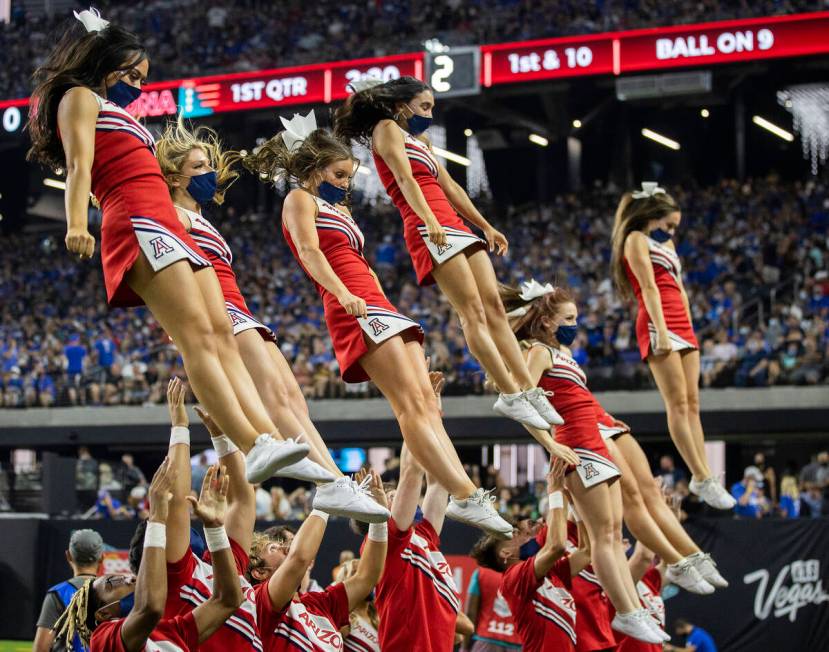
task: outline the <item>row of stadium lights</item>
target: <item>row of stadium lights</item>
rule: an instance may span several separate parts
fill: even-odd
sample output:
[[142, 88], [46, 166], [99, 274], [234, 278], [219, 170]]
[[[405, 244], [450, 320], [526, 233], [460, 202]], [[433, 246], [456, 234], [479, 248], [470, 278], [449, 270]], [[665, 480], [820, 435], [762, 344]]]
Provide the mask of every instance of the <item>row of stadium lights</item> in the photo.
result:
[[[794, 142], [793, 134], [759, 115], [753, 115], [752, 123], [766, 130], [778, 137], [788, 142]], [[677, 151], [681, 149], [680, 143], [664, 135], [644, 127], [641, 131], [642, 136], [673, 150]], [[472, 164], [470, 158], [455, 153], [440, 147], [433, 146], [435, 153], [445, 159], [467, 167]], [[530, 133], [528, 137], [529, 141], [541, 147], [546, 147], [550, 144], [548, 138], [536, 133]], [[45, 186], [60, 190], [65, 190], [65, 182], [57, 179], [46, 178], [43, 182]], [[371, 174], [371, 170], [364, 165], [360, 165], [356, 171], [361, 174], [366, 175]], [[580, 119], [574, 119], [571, 124], [574, 129], [578, 130], [584, 125]], [[704, 119], [710, 118], [710, 111], [703, 107], [700, 111], [700, 116]], [[466, 128], [463, 134], [470, 139], [474, 134], [472, 129]], [[246, 155], [246, 151], [242, 149], [241, 155]], [[0, 213], [0, 222], [4, 218]]]

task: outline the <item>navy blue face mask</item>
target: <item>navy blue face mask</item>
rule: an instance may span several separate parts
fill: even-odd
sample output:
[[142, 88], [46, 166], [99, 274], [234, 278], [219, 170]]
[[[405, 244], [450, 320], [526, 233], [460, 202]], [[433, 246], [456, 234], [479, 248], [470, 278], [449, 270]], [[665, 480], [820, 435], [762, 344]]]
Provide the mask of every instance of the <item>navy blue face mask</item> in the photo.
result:
[[412, 135], [418, 135], [426, 131], [431, 126], [433, 119], [430, 117], [420, 115], [415, 113], [407, 119], [407, 123], [409, 131]]
[[132, 610], [134, 606], [134, 592], [133, 592], [123, 598], [119, 601], [120, 617], [123, 618], [127, 616]]
[[522, 561], [530, 558], [537, 554], [541, 548], [541, 546], [535, 538], [532, 538], [520, 547], [519, 552], [519, 556]]
[[107, 99], [124, 109], [139, 97], [142, 93], [141, 89], [131, 85], [119, 79], [116, 83], [107, 88]]
[[672, 234], [661, 228], [657, 228], [649, 232], [649, 237], [659, 243], [663, 243], [667, 242], [673, 238]]
[[578, 325], [560, 325], [555, 333], [556, 338], [561, 345], [568, 346], [575, 340], [578, 332]]
[[341, 188], [326, 181], [323, 181], [318, 188], [319, 196], [324, 200], [331, 204], [341, 204], [345, 201], [348, 191], [346, 188]]
[[188, 192], [199, 205], [205, 205], [212, 201], [217, 189], [217, 178], [215, 170], [206, 173], [191, 177], [187, 189]]

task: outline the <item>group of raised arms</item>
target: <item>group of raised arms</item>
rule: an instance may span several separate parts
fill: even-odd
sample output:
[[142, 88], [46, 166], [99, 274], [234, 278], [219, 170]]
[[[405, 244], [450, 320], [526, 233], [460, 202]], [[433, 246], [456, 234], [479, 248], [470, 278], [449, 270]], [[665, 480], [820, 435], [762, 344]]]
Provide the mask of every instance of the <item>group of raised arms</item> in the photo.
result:
[[[625, 425], [601, 410], [568, 348], [577, 335], [577, 308], [568, 290], [532, 281], [517, 289], [498, 285], [489, 254], [506, 255], [508, 240], [485, 219], [435, 156], [426, 135], [436, 100], [429, 86], [412, 77], [360, 84], [334, 115], [333, 130], [318, 128], [313, 112], [281, 120], [283, 129], [247, 155], [225, 151], [213, 130], [172, 122], [158, 141], [125, 108], [139, 96], [149, 71], [149, 55], [136, 35], [83, 10], [36, 73], [29, 125], [32, 141], [29, 158], [66, 171], [66, 247], [82, 260], [93, 256], [96, 242], [86, 223], [90, 194], [102, 208], [100, 253], [110, 306], [146, 306], [177, 347], [220, 460], [197, 501], [188, 502], [189, 448], [179, 380], [170, 384], [174, 425], [169, 456], [153, 479], [151, 521], [133, 549], [135, 580], [107, 578], [88, 585], [66, 626], [84, 636], [99, 622], [119, 621], [96, 634], [101, 649], [153, 649], [154, 635], [189, 650], [229, 635], [243, 638], [257, 649], [325, 649], [317, 623], [327, 620], [338, 631], [378, 582], [375, 617], [391, 649], [445, 649], [404, 647], [415, 634], [393, 614], [422, 609], [424, 622], [434, 622], [435, 604], [409, 604], [432, 589], [453, 633], [458, 620], [457, 591], [437, 546], [444, 517], [483, 529], [510, 565], [520, 536], [493, 508], [490, 492], [475, 486], [464, 470], [447, 431], [425, 357], [421, 326], [394, 308], [364, 255], [364, 237], [347, 204], [358, 162], [350, 149], [354, 140], [370, 148], [382, 183], [403, 218], [406, 245], [420, 285], [436, 283], [458, 314], [469, 348], [499, 391], [493, 410], [522, 424], [550, 455], [555, 496], [565, 489], [583, 521], [588, 554], [570, 558], [571, 571], [589, 560], [615, 611], [614, 630], [654, 644], [665, 636], [642, 607], [621, 543], [622, 522], [665, 562], [669, 580], [700, 594], [725, 584], [711, 559], [696, 546], [663, 503], [643, 453]], [[373, 381], [389, 402], [404, 438], [404, 477], [393, 501], [388, 501], [373, 472], [344, 477], [332, 459], [272, 331], [251, 313], [237, 284], [229, 245], [202, 210], [221, 202], [242, 167], [268, 183], [281, 177], [292, 186], [282, 205], [282, 233], [297, 262], [317, 288], [343, 381]], [[689, 488], [711, 506], [727, 510], [734, 503], [707, 465], [699, 413], [699, 353], [673, 238], [680, 221], [679, 205], [654, 183], [621, 198], [613, 232], [611, 272], [621, 292], [638, 298], [637, 341], [665, 402], [670, 433], [694, 477]], [[321, 595], [295, 591], [320, 545], [328, 514], [369, 524], [360, 563]], [[253, 534], [252, 486], [275, 475], [315, 483], [314, 512], [297, 533]], [[545, 592], [561, 546], [562, 506], [551, 498], [550, 523], [541, 559], [522, 585]], [[191, 507], [205, 524], [206, 560], [191, 551], [188, 522]], [[424, 477], [427, 485], [420, 522], [413, 518]], [[411, 569], [424, 564], [428, 582]]]

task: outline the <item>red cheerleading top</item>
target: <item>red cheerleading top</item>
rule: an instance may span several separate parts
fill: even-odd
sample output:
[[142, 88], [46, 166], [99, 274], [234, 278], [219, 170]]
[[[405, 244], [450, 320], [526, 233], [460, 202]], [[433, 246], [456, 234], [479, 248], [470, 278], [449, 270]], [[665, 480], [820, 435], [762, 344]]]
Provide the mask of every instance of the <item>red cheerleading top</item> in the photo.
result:
[[[403, 134], [406, 152], [414, 178], [421, 190], [427, 203], [440, 224], [445, 228], [448, 241], [456, 254], [471, 245], [479, 246], [484, 244], [469, 228], [459, 216], [448, 200], [438, 181], [439, 165], [428, 145], [396, 125]], [[395, 179], [394, 174], [383, 159], [372, 148], [372, 154], [379, 177], [387, 193], [400, 212], [404, 225], [404, 238], [413, 263], [419, 284], [427, 285], [435, 283], [431, 273], [435, 263], [424, 241], [426, 234], [426, 227], [422, 220], [409, 205]]]
[[[199, 648], [199, 632], [191, 611], [185, 615], [159, 621], [150, 634], [142, 650], [146, 652], [196, 652]], [[121, 635], [121, 630], [126, 618], [104, 622], [97, 626], [93, 633], [90, 643], [90, 652], [126, 652]]]
[[[682, 267], [681, 262], [674, 248], [658, 242], [646, 235], [650, 259], [653, 269], [655, 282], [659, 292], [663, 315], [665, 320], [673, 350], [698, 349], [699, 345], [681, 295], [681, 281]], [[642, 359], [647, 359], [655, 343], [656, 329], [649, 316], [644, 301], [641, 287], [626, 258], [623, 266], [638, 303], [635, 331]]]

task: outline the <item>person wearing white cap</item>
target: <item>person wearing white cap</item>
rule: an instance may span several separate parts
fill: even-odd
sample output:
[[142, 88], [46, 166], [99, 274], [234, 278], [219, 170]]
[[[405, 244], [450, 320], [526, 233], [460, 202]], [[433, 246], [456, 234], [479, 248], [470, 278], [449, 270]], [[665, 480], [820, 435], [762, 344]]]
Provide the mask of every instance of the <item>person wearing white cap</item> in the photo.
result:
[[68, 549], [65, 554], [73, 574], [71, 578], [50, 588], [44, 598], [37, 624], [35, 639], [33, 645], [33, 652], [47, 652], [51, 650], [63, 652], [67, 649], [63, 641], [56, 641], [53, 627], [76, 591], [87, 579], [96, 577], [102, 558], [104, 545], [101, 536], [92, 529], [82, 529], [72, 532]]

